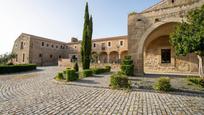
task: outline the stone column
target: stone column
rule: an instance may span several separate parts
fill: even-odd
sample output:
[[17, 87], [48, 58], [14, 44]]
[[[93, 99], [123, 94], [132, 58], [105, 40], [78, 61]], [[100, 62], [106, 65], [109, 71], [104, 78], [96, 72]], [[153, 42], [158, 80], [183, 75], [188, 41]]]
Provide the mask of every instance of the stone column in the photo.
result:
[[110, 60], [110, 56], [109, 58], [110, 54], [111, 53], [107, 53], [107, 61], [109, 64]]

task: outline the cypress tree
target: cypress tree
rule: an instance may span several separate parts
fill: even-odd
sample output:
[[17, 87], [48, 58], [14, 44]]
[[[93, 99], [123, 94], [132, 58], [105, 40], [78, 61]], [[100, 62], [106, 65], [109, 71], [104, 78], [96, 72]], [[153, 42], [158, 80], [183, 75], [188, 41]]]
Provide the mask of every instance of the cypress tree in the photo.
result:
[[91, 56], [92, 40], [93, 24], [92, 20], [92, 16], [89, 16], [88, 2], [87, 4], [86, 2], [85, 12], [84, 21], [84, 25], [83, 34], [81, 46], [81, 57], [82, 65], [83, 69], [89, 69], [90, 67]]

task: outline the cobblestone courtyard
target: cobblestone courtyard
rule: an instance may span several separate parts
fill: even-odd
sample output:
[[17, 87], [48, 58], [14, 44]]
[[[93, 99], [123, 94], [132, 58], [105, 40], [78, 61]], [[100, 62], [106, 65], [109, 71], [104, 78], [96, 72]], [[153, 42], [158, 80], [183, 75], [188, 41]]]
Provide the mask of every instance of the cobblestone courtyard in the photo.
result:
[[39, 68], [39, 71], [27, 73], [23, 73], [15, 75], [0, 75], [0, 114], [52, 114], [50, 115], [57, 114], [135, 114], [133, 115], [140, 114], [148, 115], [155, 114], [164, 115], [168, 114], [187, 115], [185, 114], [194, 115], [204, 115], [204, 98], [199, 95], [186, 93], [178, 94], [173, 93], [169, 94], [165, 93], [159, 93], [144, 91], [129, 91], [131, 92], [124, 91], [110, 90], [108, 87], [109, 75], [103, 75], [95, 77], [85, 78], [79, 81], [66, 84], [59, 84], [53, 81], [53, 78], [60, 69], [56, 67], [46, 67], [42, 68]]

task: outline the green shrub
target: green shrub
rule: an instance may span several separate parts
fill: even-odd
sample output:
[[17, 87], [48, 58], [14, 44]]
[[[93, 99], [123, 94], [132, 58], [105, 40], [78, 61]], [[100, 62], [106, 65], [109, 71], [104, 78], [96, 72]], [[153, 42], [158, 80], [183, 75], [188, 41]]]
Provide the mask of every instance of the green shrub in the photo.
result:
[[82, 76], [85, 77], [89, 77], [93, 75], [93, 71], [90, 69], [86, 69], [82, 71]]
[[125, 75], [132, 76], [134, 73], [134, 69], [133, 60], [131, 60], [131, 56], [125, 56], [125, 59], [122, 61], [121, 70]]
[[64, 79], [63, 74], [64, 73], [59, 72], [56, 77], [56, 80], [63, 80]]
[[111, 70], [111, 66], [105, 66], [105, 68], [107, 71], [108, 72], [112, 71]]
[[74, 66], [74, 69], [77, 73], [79, 71], [79, 67], [77, 61]]
[[66, 70], [65, 71], [64, 69], [63, 74], [66, 74]]
[[128, 58], [128, 60], [126, 59], [124, 60], [123, 60], [122, 64], [125, 65], [132, 65], [133, 64], [133, 60], [129, 60]]
[[155, 83], [153, 88], [156, 90], [161, 91], [170, 91], [171, 89], [170, 78], [166, 77], [160, 77], [158, 81]]
[[71, 69], [67, 69], [66, 72], [66, 80], [69, 81], [74, 81], [78, 79], [78, 76], [75, 70]]
[[92, 70], [94, 74], [99, 74], [103, 73], [110, 72], [111, 68], [110, 66], [106, 66], [105, 68], [93, 68]]
[[111, 88], [116, 89], [120, 89], [123, 88], [121, 89], [126, 88], [124, 89], [130, 88], [130, 84], [127, 76], [124, 75], [120, 73], [115, 73], [117, 74], [113, 74], [110, 78], [110, 84]]
[[17, 65], [0, 65], [0, 74], [11, 73], [21, 72], [35, 70], [37, 66], [33, 64], [21, 64]]
[[133, 76], [134, 74], [134, 65], [122, 65], [121, 68], [122, 72], [126, 75], [129, 76]]
[[134, 10], [133, 12], [129, 13], [129, 16], [137, 14]]
[[202, 78], [190, 76], [191, 77], [186, 78], [189, 79], [187, 80], [194, 84], [199, 85], [199, 86], [204, 87], [204, 79]]

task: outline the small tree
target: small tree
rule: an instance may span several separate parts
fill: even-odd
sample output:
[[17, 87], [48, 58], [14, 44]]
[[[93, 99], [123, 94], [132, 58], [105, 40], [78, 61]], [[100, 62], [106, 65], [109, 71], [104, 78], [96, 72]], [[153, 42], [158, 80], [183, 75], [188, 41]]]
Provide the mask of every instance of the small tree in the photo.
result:
[[189, 53], [194, 53], [197, 55], [199, 62], [199, 73], [200, 77], [204, 78], [203, 68], [202, 63], [202, 56], [204, 56], [204, 6], [200, 7], [202, 8], [198, 8], [190, 12], [189, 13], [187, 16], [187, 22], [183, 22], [179, 24], [176, 28], [175, 32], [173, 32], [170, 36], [170, 42], [174, 48], [176, 53], [176, 55], [182, 55], [184, 56], [188, 54]]
[[12, 63], [12, 59], [16, 58], [17, 55], [13, 53], [9, 53], [11, 54], [6, 54], [0, 55], [0, 64], [7, 64], [10, 60]]
[[84, 22], [83, 37], [81, 44], [81, 57], [82, 65], [83, 69], [89, 69], [90, 67], [91, 56], [92, 40], [93, 24], [92, 20], [92, 16], [89, 16], [88, 3], [86, 3], [85, 11]]

